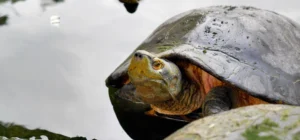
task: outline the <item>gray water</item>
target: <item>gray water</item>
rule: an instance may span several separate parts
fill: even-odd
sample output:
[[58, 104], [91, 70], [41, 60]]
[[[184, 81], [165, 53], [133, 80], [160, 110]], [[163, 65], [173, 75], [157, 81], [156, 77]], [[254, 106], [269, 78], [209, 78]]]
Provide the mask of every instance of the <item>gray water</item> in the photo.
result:
[[[51, 5], [44, 5], [44, 3], [52, 0], [25, 0], [14, 4], [6, 3], [0, 3], [0, 15], [8, 15], [7, 25], [0, 26], [0, 120], [7, 122], [13, 122], [24, 125], [30, 128], [40, 128], [70, 136], [80, 135], [90, 138], [96, 138], [102, 140], [121, 140], [130, 139], [120, 126], [113, 111], [104, 82], [105, 78], [162, 22], [174, 15], [191, 9], [214, 5], [249, 5], [278, 12], [300, 22], [300, 0], [250, 0], [143, 0], [134, 14], [129, 14], [118, 0], [69, 0]], [[60, 26], [54, 26], [50, 24], [50, 18], [53, 14], [60, 16]]]

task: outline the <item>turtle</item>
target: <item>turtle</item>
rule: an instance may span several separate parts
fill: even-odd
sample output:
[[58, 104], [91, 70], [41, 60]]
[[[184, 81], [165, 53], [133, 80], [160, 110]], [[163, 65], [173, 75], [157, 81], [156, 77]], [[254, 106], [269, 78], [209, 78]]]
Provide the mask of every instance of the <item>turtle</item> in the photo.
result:
[[[213, 115], [236, 108], [260, 104], [282, 104], [300, 106], [300, 25], [288, 18], [273, 11], [246, 6], [211, 6], [191, 10], [175, 15], [157, 27], [151, 35], [143, 41], [115, 71], [110, 74], [106, 80], [106, 84], [109, 88], [111, 100], [120, 123], [124, 129], [133, 139], [146, 138], [146, 136], [155, 136], [159, 139], [163, 138], [175, 130], [194, 120], [204, 117]], [[137, 134], [136, 130], [146, 130], [141, 134]]]
[[126, 8], [127, 12], [133, 14], [131, 13], [135, 13], [138, 7], [140, 0], [119, 0], [119, 2], [123, 3], [125, 8]]
[[273, 140], [298, 140], [300, 137], [300, 107], [298, 106], [283, 105], [273, 104], [262, 104], [256, 105], [243, 107], [234, 109], [214, 115], [208, 116], [192, 122], [189, 124], [178, 130], [166, 138], [165, 140], [179, 140], [183, 139], [202, 140], [221, 140], [219, 139], [228, 140], [235, 140], [239, 139], [252, 140], [264, 140], [268, 139]]

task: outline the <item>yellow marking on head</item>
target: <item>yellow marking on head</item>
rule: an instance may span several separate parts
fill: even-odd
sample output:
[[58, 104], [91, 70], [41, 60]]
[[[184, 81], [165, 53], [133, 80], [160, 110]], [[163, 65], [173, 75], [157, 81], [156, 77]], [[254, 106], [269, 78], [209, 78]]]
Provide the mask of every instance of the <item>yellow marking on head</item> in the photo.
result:
[[139, 79], [146, 77], [152, 79], [162, 79], [161, 75], [157, 73], [152, 69], [152, 65], [151, 62], [148, 57], [136, 58], [133, 56], [131, 60], [131, 62], [128, 68], [128, 74], [129, 74], [131, 78], [136, 79], [138, 78]]

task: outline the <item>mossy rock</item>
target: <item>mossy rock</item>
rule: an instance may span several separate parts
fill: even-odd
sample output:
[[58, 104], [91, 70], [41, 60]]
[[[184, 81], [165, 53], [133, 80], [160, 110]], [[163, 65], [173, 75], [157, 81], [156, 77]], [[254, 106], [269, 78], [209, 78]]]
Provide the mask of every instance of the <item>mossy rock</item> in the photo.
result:
[[180, 129], [165, 139], [168, 140], [218, 140], [222, 139], [227, 140], [300, 140], [300, 107], [285, 105], [273, 105], [269, 104], [267, 105], [257, 105], [239, 108], [228, 111], [218, 114], [206, 117], [193, 122]]
[[80, 136], [72, 137], [64, 136], [64, 135], [48, 131], [49, 130], [41, 129], [29, 129], [22, 125], [17, 124], [13, 123], [5, 123], [1, 121], [0, 122], [0, 140], [27, 140], [34, 137], [36, 139], [41, 139], [41, 136], [45, 136], [50, 140], [87, 140], [87, 138]]

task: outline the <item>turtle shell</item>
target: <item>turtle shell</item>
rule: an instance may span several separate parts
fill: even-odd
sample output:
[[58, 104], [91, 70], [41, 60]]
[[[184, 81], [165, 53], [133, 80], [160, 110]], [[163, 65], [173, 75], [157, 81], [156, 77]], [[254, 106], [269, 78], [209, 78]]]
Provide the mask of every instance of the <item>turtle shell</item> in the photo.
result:
[[[300, 105], [300, 26], [295, 22], [286, 17], [274, 12], [255, 8], [242, 6], [238, 7], [226, 6], [214, 6], [205, 8], [191, 10], [172, 17], [157, 28], [136, 50], [145, 50], [162, 58], [169, 59], [186, 60], [201, 68], [210, 74], [245, 91], [249, 94], [267, 101], [274, 102], [280, 101], [285, 104]], [[128, 78], [127, 71], [133, 52], [106, 80], [106, 85], [110, 88], [121, 88]], [[123, 104], [115, 98], [116, 96], [111, 92], [110, 94], [111, 100], [119, 120], [130, 110], [134, 110], [133, 112], [144, 110], [147, 106], [136, 104]], [[175, 123], [169, 123], [167, 128], [144, 119], [142, 123], [136, 124], [136, 127], [143, 127], [142, 124], [147, 123], [149, 130], [147, 134], [152, 136], [158, 133], [162, 136], [170, 132], [160, 133], [161, 131], [154, 131], [158, 125], [162, 129], [166, 130], [175, 129], [169, 125]], [[128, 132], [134, 125], [120, 121], [123, 127]], [[177, 128], [183, 125], [178, 124]]]
[[[270, 101], [281, 101], [286, 104], [300, 105], [300, 26], [296, 23], [288, 18], [274, 12], [248, 7], [216, 6], [188, 11], [169, 19], [155, 30], [136, 50], [145, 50], [158, 55], [160, 57], [168, 59], [175, 58], [186, 59], [205, 70], [209, 73], [220, 79], [230, 83], [246, 91], [252, 95]], [[107, 80], [107, 85], [121, 86], [123, 84], [119, 79], [126, 76], [130, 57], [110, 75]]]

